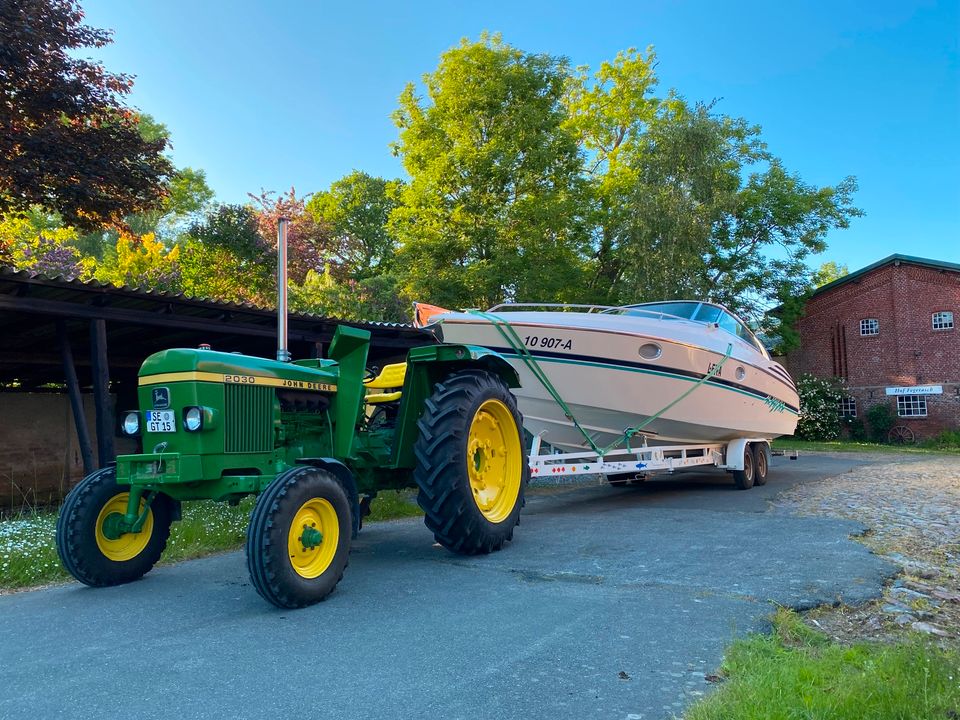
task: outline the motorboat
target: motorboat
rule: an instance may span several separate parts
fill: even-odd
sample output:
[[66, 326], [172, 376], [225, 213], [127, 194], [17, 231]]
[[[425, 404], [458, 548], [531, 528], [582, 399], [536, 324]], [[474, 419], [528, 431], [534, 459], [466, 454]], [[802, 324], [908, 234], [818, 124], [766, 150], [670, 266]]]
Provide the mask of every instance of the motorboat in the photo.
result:
[[787, 370], [774, 360], [745, 322], [720, 304], [696, 301], [666, 301], [616, 307], [569, 305], [501, 304], [487, 311], [450, 312], [431, 305], [418, 308], [418, 324], [432, 329], [443, 342], [477, 344], [500, 352], [519, 373], [521, 387], [514, 390], [526, 429], [554, 447], [572, 451], [610, 446], [633, 435], [642, 436], [642, 444], [657, 445], [728, 442], [740, 438], [765, 439], [794, 434], [799, 408], [797, 389]]

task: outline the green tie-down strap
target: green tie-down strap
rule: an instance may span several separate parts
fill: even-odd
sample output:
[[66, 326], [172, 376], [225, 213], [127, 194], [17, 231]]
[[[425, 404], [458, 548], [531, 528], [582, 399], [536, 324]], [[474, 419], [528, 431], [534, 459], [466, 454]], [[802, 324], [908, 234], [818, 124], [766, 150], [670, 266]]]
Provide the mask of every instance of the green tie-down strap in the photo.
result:
[[592, 438], [583, 428], [536, 360], [507, 321], [491, 313], [471, 309], [466, 312], [486, 319], [494, 326], [512, 349], [517, 353], [521, 360], [561, 408], [566, 416], [583, 436], [591, 448], [601, 459], [608, 453], [625, 443], [628, 451], [632, 451], [630, 444], [630, 438], [638, 434], [648, 425], [688, 396], [696, 389], [719, 373], [722, 367], [731, 356], [733, 347], [730, 342], [723, 358], [711, 368], [709, 372], [697, 381], [682, 394], [638, 425], [625, 429], [622, 436], [608, 446], [601, 448], [595, 444]]

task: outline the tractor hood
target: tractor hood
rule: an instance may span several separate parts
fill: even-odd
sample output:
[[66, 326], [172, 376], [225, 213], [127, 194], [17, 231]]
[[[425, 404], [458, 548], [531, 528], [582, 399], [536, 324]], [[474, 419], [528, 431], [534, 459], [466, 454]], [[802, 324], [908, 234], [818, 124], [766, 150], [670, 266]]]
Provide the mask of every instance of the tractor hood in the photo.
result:
[[338, 374], [337, 363], [327, 360], [314, 360], [296, 364], [281, 362], [264, 358], [200, 349], [169, 349], [149, 356], [139, 370], [140, 385], [164, 382], [189, 381], [203, 381], [248, 384], [266, 384], [281, 387], [308, 387], [312, 384], [322, 383], [335, 386]]

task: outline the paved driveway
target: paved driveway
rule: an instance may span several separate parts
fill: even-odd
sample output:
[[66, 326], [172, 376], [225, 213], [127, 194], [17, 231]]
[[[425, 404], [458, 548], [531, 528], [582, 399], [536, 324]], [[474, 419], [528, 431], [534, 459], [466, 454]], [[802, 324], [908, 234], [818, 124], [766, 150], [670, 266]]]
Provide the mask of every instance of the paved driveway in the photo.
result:
[[875, 596], [893, 567], [848, 538], [863, 528], [851, 521], [774, 514], [766, 499], [798, 482], [841, 474], [858, 464], [857, 457], [808, 457], [795, 462], [775, 457], [769, 486], [740, 493], [721, 473], [619, 489], [603, 486], [534, 492], [512, 544], [499, 554], [463, 559], [434, 546], [420, 520], [382, 523], [365, 528], [355, 543], [350, 566], [336, 592], [323, 604], [299, 611], [279, 611], [265, 604], [249, 586], [242, 552], [159, 568], [137, 583], [96, 591], [76, 584], [0, 597], [0, 718], [645, 718], [670, 718], [708, 688], [703, 675], [718, 666], [725, 645], [738, 634], [763, 628], [772, 602], [803, 607], [841, 599], [852, 602]]

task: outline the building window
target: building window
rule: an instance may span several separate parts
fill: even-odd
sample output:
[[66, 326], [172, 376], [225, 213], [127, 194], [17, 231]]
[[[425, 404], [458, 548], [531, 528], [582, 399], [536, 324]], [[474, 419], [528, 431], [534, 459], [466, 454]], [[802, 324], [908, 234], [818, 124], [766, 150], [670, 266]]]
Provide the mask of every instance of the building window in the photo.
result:
[[869, 319], [862, 319], [860, 322], [860, 332], [861, 336], [871, 336], [879, 334], [879, 320], [874, 318]]
[[953, 312], [949, 311], [941, 311], [932, 314], [932, 326], [933, 330], [949, 330], [954, 328], [954, 319]]
[[897, 396], [897, 414], [901, 417], [927, 417], [927, 396], [919, 395], [914, 396]]
[[857, 409], [856, 398], [852, 397], [844, 397], [839, 402], [839, 412], [842, 417], [857, 418]]

